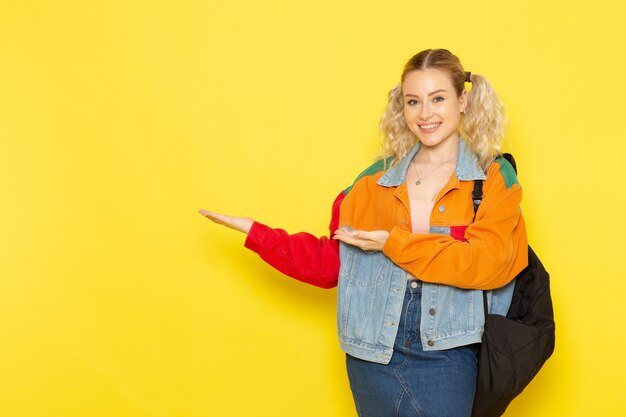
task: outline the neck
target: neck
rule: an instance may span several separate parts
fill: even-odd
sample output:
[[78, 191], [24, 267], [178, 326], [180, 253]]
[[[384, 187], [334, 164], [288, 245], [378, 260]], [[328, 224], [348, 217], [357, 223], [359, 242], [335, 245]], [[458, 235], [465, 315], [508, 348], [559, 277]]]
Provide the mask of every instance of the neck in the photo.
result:
[[458, 142], [460, 139], [458, 135], [448, 138], [450, 139], [433, 146], [428, 146], [422, 143], [418, 152], [415, 157], [416, 161], [436, 164], [445, 162], [456, 159], [458, 152]]

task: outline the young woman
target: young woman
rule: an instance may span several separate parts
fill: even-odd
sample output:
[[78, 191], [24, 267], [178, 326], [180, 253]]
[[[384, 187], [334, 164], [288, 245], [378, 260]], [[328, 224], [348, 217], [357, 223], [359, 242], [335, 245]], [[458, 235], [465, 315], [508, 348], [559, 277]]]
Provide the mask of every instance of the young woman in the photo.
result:
[[[527, 265], [527, 239], [520, 207], [522, 191], [511, 165], [499, 155], [505, 122], [500, 101], [485, 78], [465, 71], [457, 57], [445, 49], [425, 50], [408, 60], [399, 83], [391, 92], [380, 126], [385, 133], [383, 158], [364, 171], [350, 187], [339, 194], [334, 204], [329, 237], [317, 238], [304, 232], [292, 235], [246, 218], [227, 216], [200, 210], [209, 219], [248, 234], [245, 245], [283, 273], [308, 283], [327, 288], [338, 285], [338, 332], [342, 349], [346, 352], [348, 374], [358, 414], [363, 417], [408, 416], [458, 417], [471, 415], [477, 366], [477, 345], [481, 341], [484, 319], [482, 290], [487, 290], [491, 313], [506, 315], [511, 299], [513, 278]], [[475, 214], [472, 196], [475, 180], [483, 180], [483, 200]]]

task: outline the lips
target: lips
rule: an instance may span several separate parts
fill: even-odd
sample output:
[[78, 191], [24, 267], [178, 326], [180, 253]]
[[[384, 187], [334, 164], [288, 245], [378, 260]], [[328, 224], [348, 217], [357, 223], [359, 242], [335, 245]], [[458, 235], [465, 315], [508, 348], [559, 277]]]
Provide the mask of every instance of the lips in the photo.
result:
[[437, 130], [442, 123], [440, 122], [435, 122], [437, 123], [422, 124], [418, 124], [419, 129], [423, 132], [426, 133], [431, 133]]

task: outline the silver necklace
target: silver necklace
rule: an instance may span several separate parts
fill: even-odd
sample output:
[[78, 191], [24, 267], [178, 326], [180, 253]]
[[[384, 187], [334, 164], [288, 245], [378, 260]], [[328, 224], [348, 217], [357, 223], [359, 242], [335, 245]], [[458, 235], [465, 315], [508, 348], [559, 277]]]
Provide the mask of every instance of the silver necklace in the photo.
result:
[[416, 161], [413, 161], [414, 170], [418, 179], [414, 182], [416, 186], [420, 185], [423, 179], [428, 177], [438, 170], [444, 165], [447, 163], [451, 162], [455, 159], [450, 159], [452, 160], [445, 161], [439, 165], [436, 169], [433, 170], [425, 176], [421, 177], [420, 176], [417, 170], [417, 163], [414, 162]]

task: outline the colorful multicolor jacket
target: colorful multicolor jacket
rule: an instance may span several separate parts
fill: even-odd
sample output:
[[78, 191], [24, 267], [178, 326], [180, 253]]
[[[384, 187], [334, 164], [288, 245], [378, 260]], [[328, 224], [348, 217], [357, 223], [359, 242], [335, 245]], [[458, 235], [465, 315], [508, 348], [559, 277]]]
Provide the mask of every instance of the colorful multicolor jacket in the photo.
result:
[[[410, 213], [405, 177], [409, 162], [420, 148], [418, 143], [398, 165], [384, 172], [382, 161], [371, 166], [335, 200], [330, 229], [332, 234], [339, 225], [364, 230], [390, 230], [390, 236], [382, 252], [367, 253], [343, 243], [339, 254], [337, 242], [326, 237], [318, 238], [306, 233], [290, 234], [255, 222], [246, 241], [246, 246], [255, 251], [266, 261], [287, 275], [318, 286], [328, 288], [335, 286], [339, 275], [338, 308], [338, 331], [342, 348], [351, 355], [375, 362], [386, 363], [390, 360], [400, 314], [407, 272], [423, 281], [421, 336], [424, 350], [440, 350], [480, 341], [484, 319], [482, 307], [482, 292], [473, 289], [499, 289], [488, 294], [492, 313], [505, 315], [508, 308], [513, 285], [506, 285], [527, 265], [527, 246], [524, 222], [519, 207], [522, 192], [513, 169], [505, 159], [499, 157], [485, 172], [478, 166], [477, 159], [464, 140], [460, 140], [455, 172], [436, 198], [430, 221], [430, 234], [415, 234], [411, 232]], [[484, 180], [484, 197], [474, 220], [471, 192], [476, 179]]]
[[[363, 217], [355, 227], [361, 226], [365, 229], [378, 228], [392, 231], [384, 252], [398, 264], [422, 280], [468, 288], [489, 289], [504, 285], [527, 263], [525, 252], [525, 230], [522, 216], [518, 211], [521, 195], [521, 190], [514, 171], [508, 162], [501, 157], [487, 169], [487, 180], [484, 187], [485, 199], [479, 210], [476, 223], [471, 227], [473, 212], [471, 193], [473, 181], [459, 180], [459, 174], [464, 178], [464, 172], [457, 172], [439, 194], [431, 214], [431, 224], [436, 234], [441, 226], [448, 236], [411, 234], [408, 197], [406, 193], [406, 184], [384, 190], [388, 196], [397, 192], [399, 205], [393, 204], [393, 210], [403, 212], [405, 217], [393, 219], [389, 216], [383, 216], [378, 219]], [[323, 288], [337, 287], [339, 267], [339, 244], [331, 238], [339, 226], [340, 208], [344, 199], [358, 182], [357, 190], [367, 183], [369, 188], [383, 173], [383, 161], [378, 161], [363, 172], [351, 186], [338, 194], [333, 203], [328, 237], [317, 237], [305, 232], [288, 235], [286, 231], [255, 222], [246, 239], [245, 246], [258, 254], [264, 260], [282, 273], [309, 284]], [[488, 218], [482, 221], [484, 212], [491, 213], [495, 207], [497, 212], [512, 212], [499, 221]], [[494, 250], [507, 258], [504, 265], [491, 255]], [[354, 203], [344, 207], [344, 222], [349, 217], [346, 211], [354, 212]], [[467, 268], [489, 273], [483, 275], [467, 274]], [[411, 249], [418, 246], [419, 252], [410, 257]], [[476, 260], [481, 262], [470, 262], [474, 254], [483, 256]], [[483, 234], [484, 228], [497, 234]], [[429, 262], [436, 254], [437, 258], [434, 263]], [[495, 228], [501, 224], [507, 227]]]
[[[390, 235], [382, 251], [366, 252], [350, 245], [340, 243], [340, 267], [337, 315], [338, 333], [342, 349], [350, 355], [373, 362], [388, 363], [391, 359], [401, 313], [408, 273], [423, 281], [421, 298], [420, 337], [424, 351], [441, 350], [481, 342], [484, 324], [482, 289], [495, 289], [487, 294], [491, 313], [506, 315], [511, 301], [514, 277], [527, 265], [527, 242], [523, 218], [519, 207], [522, 191], [511, 165], [503, 158], [498, 158], [485, 172], [480, 167], [476, 156], [464, 140], [459, 140], [456, 170], [436, 198], [430, 218], [429, 234], [411, 232], [409, 201], [405, 177], [410, 163], [421, 144], [416, 144], [402, 161], [387, 171], [367, 172], [357, 180], [341, 205], [340, 226], [364, 230], [390, 230]], [[483, 180], [483, 199], [473, 222], [474, 212], [472, 194], [475, 180]]]

